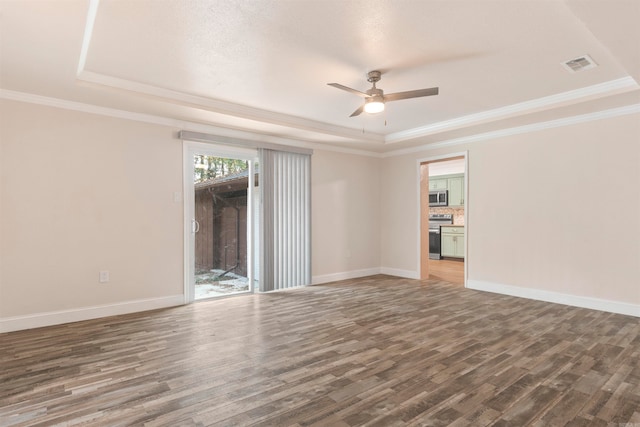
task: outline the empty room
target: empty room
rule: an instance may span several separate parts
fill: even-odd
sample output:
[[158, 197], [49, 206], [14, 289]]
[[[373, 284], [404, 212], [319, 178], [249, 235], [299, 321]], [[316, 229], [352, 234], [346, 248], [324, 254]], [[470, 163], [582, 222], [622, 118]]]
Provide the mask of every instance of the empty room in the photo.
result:
[[0, 426], [640, 426], [640, 25], [640, 0], [201, 0], [0, 0]]

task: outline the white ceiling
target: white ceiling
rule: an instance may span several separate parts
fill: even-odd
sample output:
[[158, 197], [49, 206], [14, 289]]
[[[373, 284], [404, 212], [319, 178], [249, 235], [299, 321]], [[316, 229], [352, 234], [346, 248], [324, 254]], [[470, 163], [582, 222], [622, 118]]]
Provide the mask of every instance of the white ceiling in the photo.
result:
[[[47, 0], [0, 0], [0, 88], [7, 94], [23, 93], [253, 133], [287, 141], [296, 140], [383, 152], [522, 125], [640, 103], [640, 0], [398, 0], [248, 0]], [[374, 68], [384, 72], [378, 86], [388, 93], [438, 86], [440, 95], [388, 103], [385, 113], [349, 118], [363, 99], [326, 85], [333, 81], [363, 91], [370, 87], [365, 74]], [[577, 73], [569, 73], [560, 63], [588, 53], [600, 66]]]

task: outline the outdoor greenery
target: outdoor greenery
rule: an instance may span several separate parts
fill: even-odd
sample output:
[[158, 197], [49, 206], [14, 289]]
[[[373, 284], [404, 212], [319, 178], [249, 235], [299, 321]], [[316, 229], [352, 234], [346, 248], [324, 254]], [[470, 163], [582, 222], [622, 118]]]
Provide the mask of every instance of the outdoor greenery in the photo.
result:
[[201, 155], [194, 155], [194, 183], [196, 183], [241, 172], [248, 169], [248, 162], [244, 160], [233, 159]]

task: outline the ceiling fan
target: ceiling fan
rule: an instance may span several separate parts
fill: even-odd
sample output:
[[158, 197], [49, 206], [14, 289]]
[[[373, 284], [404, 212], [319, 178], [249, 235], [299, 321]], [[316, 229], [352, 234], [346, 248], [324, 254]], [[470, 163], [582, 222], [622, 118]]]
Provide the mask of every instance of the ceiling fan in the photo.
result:
[[372, 83], [372, 87], [365, 92], [362, 92], [337, 83], [328, 83], [328, 85], [338, 88], [365, 98], [364, 104], [351, 114], [350, 117], [359, 116], [362, 112], [373, 113], [377, 113], [383, 111], [387, 102], [419, 97], [438, 95], [439, 87], [401, 92], [393, 93], [385, 95], [382, 89], [377, 88], [376, 84], [381, 78], [382, 72], [375, 70], [367, 73], [367, 80]]

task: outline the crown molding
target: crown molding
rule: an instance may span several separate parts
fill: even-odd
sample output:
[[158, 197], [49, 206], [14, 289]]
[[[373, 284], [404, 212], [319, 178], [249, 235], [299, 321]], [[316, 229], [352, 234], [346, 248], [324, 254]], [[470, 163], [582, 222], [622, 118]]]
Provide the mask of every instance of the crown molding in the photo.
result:
[[515, 127], [477, 134], [420, 145], [420, 146], [386, 152], [382, 154], [382, 158], [393, 157], [408, 154], [427, 151], [447, 147], [471, 143], [513, 135], [528, 133], [576, 124], [633, 114], [640, 113], [640, 103], [627, 106], [621, 107], [580, 115]]
[[622, 78], [582, 88], [507, 106], [485, 111], [403, 131], [392, 133], [386, 136], [385, 143], [391, 144], [437, 133], [490, 122], [532, 113], [588, 100], [639, 89], [638, 84], [631, 76]]
[[326, 151], [380, 158], [383, 157], [381, 153], [371, 151], [331, 145], [330, 143], [321, 143], [287, 138], [250, 131], [240, 130], [176, 119], [144, 113], [140, 113], [72, 101], [5, 89], [0, 88], [0, 99], [3, 99], [56, 108], [139, 122], [170, 127], [176, 130], [186, 130], [211, 134], [215, 134], [222, 137], [243, 139], [249, 141], [261, 142]]
[[91, 40], [95, 23], [98, 8], [100, 0], [89, 0], [89, 3], [87, 11], [87, 16], [85, 26], [85, 30], [83, 35], [82, 44], [78, 65], [76, 74], [80, 74], [84, 70]]
[[4, 89], [0, 89], [0, 99], [9, 100], [81, 112], [134, 121], [171, 127], [177, 130], [187, 130], [197, 132], [211, 133], [224, 137], [239, 138], [247, 140], [279, 144], [307, 148], [317, 150], [343, 153], [378, 158], [386, 158], [427, 151], [452, 146], [466, 144], [513, 135], [534, 132], [541, 130], [548, 129], [631, 114], [640, 113], [640, 104], [636, 104], [575, 116], [522, 126], [509, 128], [440, 141], [408, 148], [384, 152], [383, 153], [307, 141], [290, 139], [248, 131], [232, 129], [142, 113], [138, 113], [55, 98], [48, 97]]
[[392, 144], [433, 134], [537, 112], [624, 92], [640, 89], [640, 87], [632, 77], [626, 77], [533, 100], [485, 111], [399, 132], [391, 133], [386, 136], [378, 134], [365, 134], [357, 130], [246, 106], [144, 84], [84, 70], [77, 75], [78, 80], [88, 83], [127, 91], [162, 99], [180, 105], [202, 109], [239, 118], [329, 135], [355, 140], [360, 142]]
[[264, 123], [344, 138], [362, 142], [383, 144], [385, 140], [384, 135], [373, 133], [364, 133], [360, 130], [330, 124], [313, 120], [270, 111], [248, 106], [172, 90], [160, 87], [145, 84], [94, 72], [84, 70], [77, 74], [77, 79], [86, 84], [92, 84], [122, 90], [163, 100], [170, 103], [222, 114], [233, 117]]
[[636, 104], [570, 117], [482, 133], [425, 144], [419, 146], [385, 152], [384, 153], [338, 146], [322, 143], [291, 139], [249, 131], [239, 130], [142, 113], [138, 113], [55, 98], [4, 89], [0, 89], [0, 99], [9, 100], [81, 112], [134, 121], [171, 127], [177, 130], [187, 130], [197, 132], [212, 133], [223, 137], [238, 138], [253, 141], [272, 143], [324, 151], [336, 152], [378, 158], [386, 158], [427, 151], [452, 146], [466, 144], [513, 135], [534, 132], [541, 130], [632, 114], [640, 113], [640, 104]]

